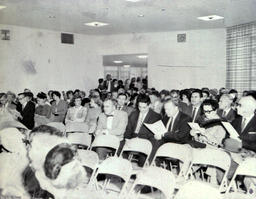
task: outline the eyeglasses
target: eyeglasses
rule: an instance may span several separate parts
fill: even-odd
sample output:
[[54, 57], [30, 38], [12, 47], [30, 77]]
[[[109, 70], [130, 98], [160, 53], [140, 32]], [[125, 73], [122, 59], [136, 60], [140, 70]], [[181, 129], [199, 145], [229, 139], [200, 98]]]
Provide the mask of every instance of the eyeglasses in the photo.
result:
[[215, 110], [203, 110], [204, 113], [208, 113], [209, 114], [213, 111]]

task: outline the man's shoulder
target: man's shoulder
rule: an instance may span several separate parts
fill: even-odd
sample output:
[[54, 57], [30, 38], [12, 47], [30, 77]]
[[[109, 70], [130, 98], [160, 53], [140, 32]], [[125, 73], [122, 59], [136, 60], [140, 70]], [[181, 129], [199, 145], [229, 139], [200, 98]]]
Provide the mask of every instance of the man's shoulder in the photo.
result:
[[192, 119], [190, 116], [182, 112], [179, 112], [180, 116], [180, 120], [186, 121], [184, 120], [188, 121], [191, 121]]

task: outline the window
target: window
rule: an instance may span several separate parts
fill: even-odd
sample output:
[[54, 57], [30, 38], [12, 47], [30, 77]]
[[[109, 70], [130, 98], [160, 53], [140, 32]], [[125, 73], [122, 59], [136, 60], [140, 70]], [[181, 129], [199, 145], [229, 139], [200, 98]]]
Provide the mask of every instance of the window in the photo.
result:
[[227, 68], [226, 73], [227, 71], [226, 87], [230, 89], [233, 88], [237, 89], [240, 93], [246, 90], [256, 90], [256, 22], [251, 23], [239, 25], [227, 28], [227, 39], [226, 37], [227, 45]]

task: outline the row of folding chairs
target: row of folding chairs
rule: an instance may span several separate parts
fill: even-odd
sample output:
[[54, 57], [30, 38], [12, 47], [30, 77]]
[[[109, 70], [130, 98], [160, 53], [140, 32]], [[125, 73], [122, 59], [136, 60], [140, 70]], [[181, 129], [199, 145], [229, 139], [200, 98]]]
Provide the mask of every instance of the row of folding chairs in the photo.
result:
[[[109, 157], [100, 164], [97, 154], [93, 151], [87, 150], [78, 150], [79, 155], [82, 159], [82, 163], [93, 170], [90, 181], [90, 186], [95, 188], [95, 190], [102, 191], [108, 193], [108, 191], [118, 193], [120, 198], [149, 198], [149, 193], [142, 197], [140, 191], [137, 187], [139, 185], [147, 186], [158, 189], [162, 193], [157, 197], [164, 198], [173, 198], [175, 190], [176, 190], [178, 181], [177, 177], [170, 171], [163, 168], [154, 166], [154, 163], [150, 166], [146, 166], [138, 172], [137, 172], [135, 181], [132, 183], [131, 177], [134, 173], [131, 162], [128, 160], [117, 156]], [[237, 196], [238, 192], [236, 181], [235, 182], [236, 176], [241, 175], [253, 177], [256, 177], [256, 158], [248, 158], [239, 165], [229, 185], [225, 194], [221, 194], [222, 192], [220, 188], [222, 186], [217, 187], [209, 183], [202, 181], [200, 182], [188, 177], [179, 188], [175, 198], [182, 199], [191, 198], [223, 198], [229, 195], [231, 191]], [[97, 177], [101, 174], [106, 174], [119, 177], [123, 180], [116, 184], [111, 182], [111, 178], [108, 178], [103, 181], [98, 182]], [[201, 155], [207, 156], [212, 149], [203, 149]], [[188, 176], [194, 171], [190, 165], [187, 173], [186, 171], [184, 177]], [[211, 162], [204, 160], [199, 163], [203, 165], [209, 164], [213, 165]], [[200, 162], [196, 160], [192, 160], [191, 166]], [[221, 164], [215, 163], [214, 165], [219, 165]], [[214, 155], [221, 155], [217, 153]], [[192, 197], [191, 194], [195, 196], [196, 197]], [[225, 180], [224, 176], [222, 181]], [[152, 198], [155, 198], [154, 194]]]

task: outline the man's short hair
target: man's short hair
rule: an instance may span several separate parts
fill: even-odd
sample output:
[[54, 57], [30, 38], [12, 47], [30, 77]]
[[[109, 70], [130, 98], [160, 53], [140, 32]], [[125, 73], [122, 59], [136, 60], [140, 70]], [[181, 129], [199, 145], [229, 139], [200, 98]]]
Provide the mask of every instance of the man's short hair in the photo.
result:
[[164, 100], [163, 104], [165, 105], [166, 104], [171, 103], [175, 106], [178, 107], [178, 104], [174, 103], [172, 99], [171, 98], [167, 98], [169, 99]]
[[60, 92], [56, 91], [53, 91], [52, 94], [52, 96], [55, 95], [59, 97], [60, 99], [61, 97], [61, 96]]
[[148, 106], [151, 102], [151, 101], [148, 95], [144, 94], [139, 94], [137, 97], [137, 105], [141, 102], [142, 103], [146, 103]]
[[202, 91], [199, 89], [193, 89], [191, 93], [191, 95], [194, 93], [198, 93], [201, 99], [203, 96]]
[[30, 135], [35, 135], [33, 134], [41, 133], [45, 134], [54, 135], [59, 137], [63, 137], [64, 136], [63, 132], [59, 131], [57, 128], [46, 125], [41, 125], [37, 127], [36, 127], [33, 129], [32, 130], [30, 133]]

